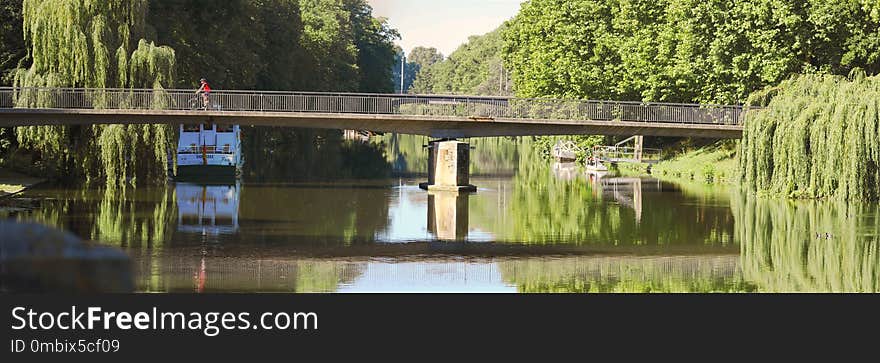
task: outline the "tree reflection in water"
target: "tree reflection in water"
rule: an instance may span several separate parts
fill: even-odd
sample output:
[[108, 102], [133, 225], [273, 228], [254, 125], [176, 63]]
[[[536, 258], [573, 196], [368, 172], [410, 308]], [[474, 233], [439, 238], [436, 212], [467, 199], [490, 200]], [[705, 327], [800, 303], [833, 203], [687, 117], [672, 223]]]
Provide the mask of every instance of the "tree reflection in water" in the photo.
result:
[[764, 199], [744, 194], [733, 197], [732, 208], [737, 220], [737, 238], [741, 244], [741, 257], [743, 273], [746, 279], [758, 285], [762, 291], [773, 292], [866, 292], [875, 293], [880, 291], [880, 215], [877, 204], [844, 203], [828, 201], [790, 201], [775, 199]]
[[[34, 199], [35, 209], [1, 214], [67, 229], [85, 239], [125, 248], [134, 259], [138, 287], [145, 291], [255, 291], [330, 292], [342, 286], [355, 291], [367, 270], [372, 277], [409, 281], [437, 281], [435, 274], [486, 272], [481, 285], [467, 285], [468, 278], [450, 278], [461, 283], [461, 291], [497, 284], [527, 292], [717, 292], [758, 291], [877, 292], [880, 288], [880, 220], [877, 204], [866, 205], [760, 199], [726, 189], [686, 183], [664, 183], [653, 179], [610, 176], [593, 180], [575, 166], [555, 167], [530, 151], [530, 138], [472, 140], [474, 181], [481, 189], [477, 194], [444, 198], [422, 192], [414, 186], [421, 178], [424, 138], [388, 135], [367, 143], [336, 140], [322, 132], [302, 133], [258, 135], [278, 144], [297, 139], [301, 146], [274, 152], [267, 147], [250, 154], [251, 173], [266, 169], [265, 179], [226, 184], [182, 184], [94, 189], [70, 187], [33, 189], [22, 197]], [[397, 271], [401, 263], [418, 276], [381, 275], [374, 271]], [[311, 158], [282, 171], [275, 170], [300, 157]]]

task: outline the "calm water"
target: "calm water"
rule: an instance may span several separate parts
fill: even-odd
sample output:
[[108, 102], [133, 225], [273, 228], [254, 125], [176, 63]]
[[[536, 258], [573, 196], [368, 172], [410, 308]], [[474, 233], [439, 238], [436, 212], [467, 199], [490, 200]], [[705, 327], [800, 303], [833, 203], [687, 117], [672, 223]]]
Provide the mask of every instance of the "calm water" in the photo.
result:
[[[86, 239], [123, 248], [133, 257], [139, 291], [185, 292], [622, 292], [879, 291], [880, 283], [880, 218], [876, 206], [758, 199], [730, 189], [693, 184], [679, 185], [647, 177], [618, 176], [592, 177], [573, 164], [555, 164], [542, 160], [533, 152], [531, 139], [490, 139], [473, 141], [472, 182], [481, 189], [475, 194], [428, 193], [417, 188], [426, 167], [423, 138], [388, 136], [368, 144], [338, 141], [321, 152], [300, 152], [301, 157], [322, 159], [322, 163], [299, 162], [296, 175], [285, 175], [267, 164], [283, 165], [284, 160], [258, 160], [241, 181], [222, 184], [171, 183], [166, 187], [142, 187], [120, 190], [47, 187], [30, 191], [22, 197], [34, 200], [32, 210], [11, 213], [14, 217], [63, 227]], [[258, 168], [270, 170], [271, 177], [261, 177]]]

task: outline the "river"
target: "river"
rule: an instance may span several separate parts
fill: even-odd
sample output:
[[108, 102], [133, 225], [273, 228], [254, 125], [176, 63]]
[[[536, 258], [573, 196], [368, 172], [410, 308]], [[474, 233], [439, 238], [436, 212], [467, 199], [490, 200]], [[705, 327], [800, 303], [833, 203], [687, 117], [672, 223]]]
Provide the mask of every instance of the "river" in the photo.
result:
[[755, 198], [730, 187], [662, 181], [649, 176], [609, 175], [598, 179], [574, 164], [559, 164], [539, 158], [529, 138], [496, 138], [472, 140], [471, 182], [480, 188], [476, 194], [427, 193], [416, 186], [426, 179], [427, 158], [422, 137], [387, 135], [363, 143], [335, 138], [310, 151], [245, 156], [249, 167], [241, 180], [206, 183], [169, 182], [166, 186], [142, 186], [112, 189], [47, 186], [29, 190], [18, 198], [33, 205], [23, 210], [0, 212], [4, 216], [62, 227], [87, 240], [123, 248], [133, 259], [137, 290], [145, 292], [877, 292], [880, 288], [880, 223], [879, 205]]

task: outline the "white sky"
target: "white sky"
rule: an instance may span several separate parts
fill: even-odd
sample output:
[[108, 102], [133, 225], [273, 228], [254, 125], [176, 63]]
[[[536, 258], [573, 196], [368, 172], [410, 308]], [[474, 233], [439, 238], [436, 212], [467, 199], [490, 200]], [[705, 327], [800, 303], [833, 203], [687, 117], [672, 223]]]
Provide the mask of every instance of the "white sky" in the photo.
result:
[[490, 32], [515, 15], [519, 11], [522, 0], [367, 0], [374, 9], [373, 14], [377, 17], [387, 17], [391, 26], [398, 30], [403, 38], [397, 42], [408, 53], [416, 46], [434, 47], [447, 56], [466, 41], [470, 35], [480, 35]]

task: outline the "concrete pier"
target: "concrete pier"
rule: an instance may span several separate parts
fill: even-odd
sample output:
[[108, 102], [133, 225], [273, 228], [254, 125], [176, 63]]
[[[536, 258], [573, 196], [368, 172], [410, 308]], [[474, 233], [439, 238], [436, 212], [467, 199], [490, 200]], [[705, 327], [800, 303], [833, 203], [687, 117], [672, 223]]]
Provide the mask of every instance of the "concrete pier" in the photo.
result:
[[469, 183], [469, 159], [470, 147], [468, 143], [452, 140], [450, 141], [434, 141], [429, 144], [428, 182], [420, 184], [420, 188], [431, 191], [475, 192], [477, 188]]

